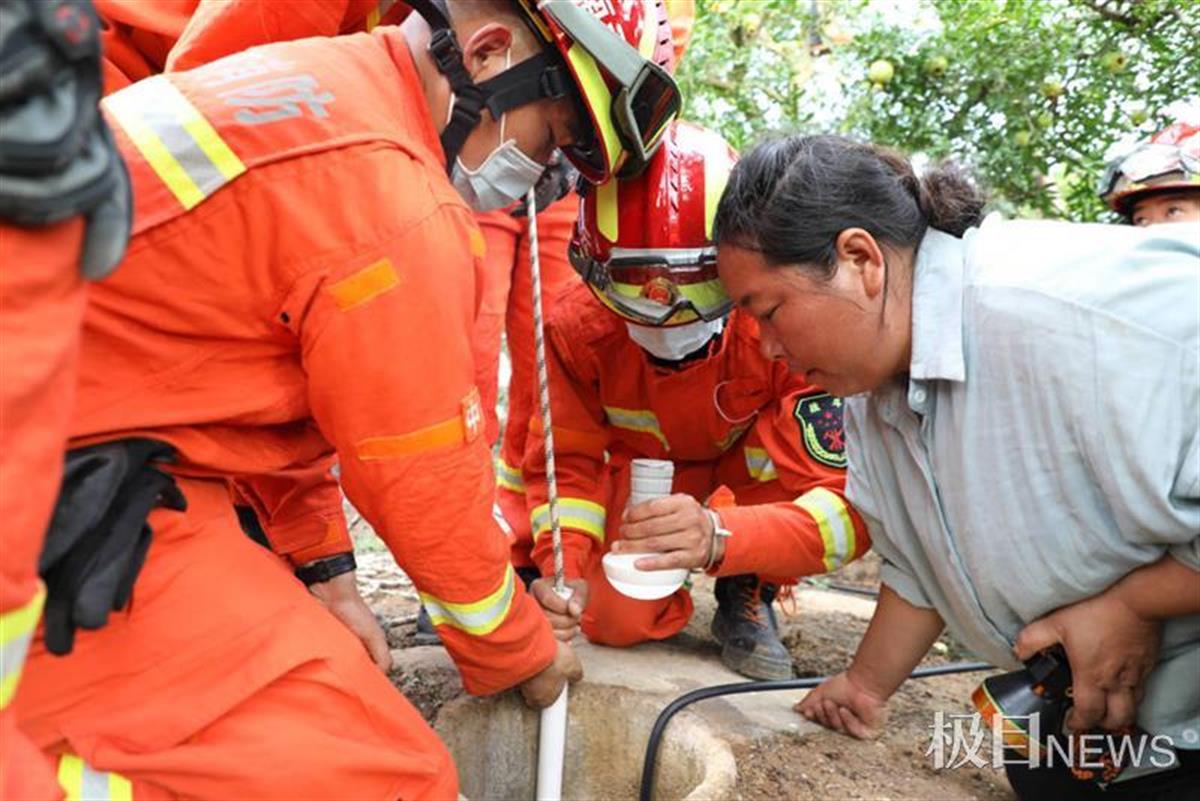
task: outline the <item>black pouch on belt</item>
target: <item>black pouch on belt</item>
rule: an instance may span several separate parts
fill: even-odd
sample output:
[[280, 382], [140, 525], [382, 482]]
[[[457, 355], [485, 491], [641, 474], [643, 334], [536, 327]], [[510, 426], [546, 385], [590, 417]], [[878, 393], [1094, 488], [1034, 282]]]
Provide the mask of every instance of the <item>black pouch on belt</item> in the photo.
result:
[[147, 555], [152, 532], [146, 520], [152, 509], [159, 506], [184, 511], [187, 503], [173, 478], [153, 463], [174, 461], [174, 450], [168, 444], [148, 439], [125, 439], [72, 450], [67, 453], [63, 481], [39, 563], [39, 572], [48, 589], [45, 610], [45, 643], [49, 652], [63, 656], [72, 650], [76, 629], [99, 629], [108, 622], [109, 613], [123, 608], [129, 601], [133, 586]]

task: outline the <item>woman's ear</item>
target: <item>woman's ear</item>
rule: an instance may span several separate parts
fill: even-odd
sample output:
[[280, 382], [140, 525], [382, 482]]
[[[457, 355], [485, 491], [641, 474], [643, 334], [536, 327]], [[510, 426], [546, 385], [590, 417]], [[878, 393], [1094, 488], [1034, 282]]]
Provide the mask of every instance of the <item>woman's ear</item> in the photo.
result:
[[511, 31], [501, 23], [491, 22], [483, 25], [470, 35], [463, 47], [463, 61], [468, 72], [477, 84], [504, 70], [505, 54], [513, 46], [513, 36]]
[[860, 285], [863, 293], [869, 298], [874, 298], [883, 292], [885, 285], [886, 266], [883, 251], [873, 236], [864, 229], [855, 227], [846, 229], [840, 232], [835, 241], [835, 251], [839, 274], [844, 274], [844, 280], [850, 280]]

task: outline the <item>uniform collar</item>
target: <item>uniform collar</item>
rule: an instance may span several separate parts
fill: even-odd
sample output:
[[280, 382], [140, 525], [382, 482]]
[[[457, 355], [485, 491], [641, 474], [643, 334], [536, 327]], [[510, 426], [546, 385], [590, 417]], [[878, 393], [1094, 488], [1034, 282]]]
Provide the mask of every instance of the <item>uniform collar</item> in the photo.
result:
[[963, 240], [930, 227], [921, 241], [915, 260], [912, 302], [912, 354], [910, 364], [910, 378], [915, 381], [942, 380], [965, 381], [965, 367], [962, 323], [963, 315], [963, 283], [965, 246]]
[[381, 26], [372, 34], [383, 42], [397, 68], [400, 91], [410, 96], [412, 103], [406, 103], [401, 116], [410, 123], [415, 133], [428, 152], [429, 160], [441, 171], [445, 171], [445, 158], [438, 131], [427, 110], [425, 97], [413, 54], [409, 50], [408, 43], [400, 26]]

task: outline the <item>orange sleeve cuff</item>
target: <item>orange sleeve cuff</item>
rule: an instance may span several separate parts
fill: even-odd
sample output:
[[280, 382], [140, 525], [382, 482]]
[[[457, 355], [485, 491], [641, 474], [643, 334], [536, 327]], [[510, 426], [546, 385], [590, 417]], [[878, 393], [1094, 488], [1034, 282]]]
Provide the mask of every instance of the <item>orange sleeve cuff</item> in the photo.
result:
[[[562, 529], [564, 577], [568, 579], [583, 578], [584, 570], [591, 553], [592, 538], [584, 533], [569, 529]], [[554, 576], [554, 560], [552, 538], [549, 532], [538, 538], [531, 556], [543, 576]]]
[[824, 545], [816, 524], [809, 514], [789, 503], [724, 508], [719, 510], [722, 522], [733, 534], [727, 539], [724, 557], [713, 575], [726, 576], [750, 573], [792, 577], [825, 573]]
[[537, 603], [517, 580], [512, 607], [506, 620], [495, 632], [483, 637], [473, 636], [450, 626], [439, 626], [439, 633], [459, 668], [464, 687], [471, 695], [488, 695], [513, 688], [548, 667], [556, 656], [557, 644], [548, 621]]
[[[348, 531], [344, 517], [339, 514], [336, 518], [330, 519], [315, 516], [286, 525], [272, 527], [268, 532], [268, 537], [276, 551], [286, 556], [294, 566], [299, 566], [340, 553], [353, 551], [353, 544]], [[289, 547], [289, 543], [312, 543], [293, 549]], [[316, 543], [312, 541], [318, 536]]]

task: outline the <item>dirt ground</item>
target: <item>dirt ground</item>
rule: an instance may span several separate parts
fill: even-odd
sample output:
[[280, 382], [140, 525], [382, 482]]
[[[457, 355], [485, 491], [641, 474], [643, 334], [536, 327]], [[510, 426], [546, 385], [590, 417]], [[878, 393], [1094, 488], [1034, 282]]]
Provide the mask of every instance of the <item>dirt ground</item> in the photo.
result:
[[[888, 731], [877, 741], [864, 743], [832, 732], [798, 735], [782, 735], [734, 744], [739, 773], [738, 794], [741, 799], [795, 799], [799, 801], [838, 799], [918, 800], [971, 799], [998, 801], [1014, 798], [1001, 772], [972, 768], [935, 772], [927, 755], [935, 709], [950, 713], [969, 711], [969, 695], [985, 674], [975, 673], [908, 682], [891, 701]], [[785, 602], [777, 607], [784, 641], [794, 657], [797, 676], [827, 676], [847, 666], [868, 621], [860, 614], [809, 610]], [[358, 550], [360, 589], [380, 619], [394, 649], [411, 646], [419, 600], [411, 582], [400, 572], [380, 542], [361, 524], [353, 526]], [[429, 720], [434, 719], [440, 706], [463, 691], [454, 675], [415, 671], [394, 673], [392, 679]], [[698, 613], [680, 638], [699, 641], [699, 646], [716, 651], [707, 629], [715, 605], [709, 579], [700, 578], [693, 590]], [[877, 588], [878, 562], [872, 555], [817, 583], [869, 590]], [[931, 665], [972, 658], [956, 644], [946, 639], [936, 645], [923, 664]]]

